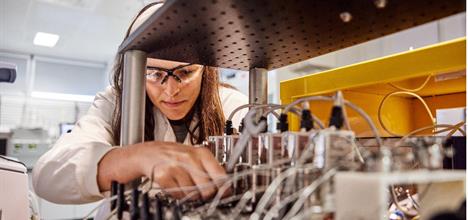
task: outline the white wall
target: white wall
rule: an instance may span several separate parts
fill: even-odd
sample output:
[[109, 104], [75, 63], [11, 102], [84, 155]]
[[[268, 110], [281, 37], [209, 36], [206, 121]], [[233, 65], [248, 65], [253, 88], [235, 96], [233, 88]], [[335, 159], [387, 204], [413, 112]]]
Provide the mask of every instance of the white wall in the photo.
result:
[[[8, 144], [8, 155], [13, 156], [24, 162], [30, 168], [47, 149], [51, 147], [60, 134], [59, 129], [59, 123], [75, 123], [89, 108], [92, 102], [87, 102], [68, 100], [55, 100], [53, 96], [60, 94], [68, 94], [92, 97], [98, 92], [103, 90], [109, 83], [108, 73], [109, 69], [105, 63], [96, 63], [36, 56], [7, 52], [0, 52], [0, 61], [17, 64], [17, 75], [16, 82], [12, 84], [0, 83], [0, 128], [4, 130], [18, 131], [17, 128], [25, 128], [34, 131], [45, 131], [47, 137], [33, 138], [15, 132]], [[41, 219], [81, 219], [99, 203], [94, 203], [83, 205], [58, 205], [39, 198], [38, 202]], [[38, 92], [48, 92], [50, 97], [38, 98], [33, 96]], [[32, 149], [26, 146], [33, 143], [36, 147]], [[16, 149], [14, 145], [22, 144], [21, 149]]]
[[[82, 101], [72, 100], [76, 96], [88, 96], [90, 101], [97, 92], [104, 90], [109, 83], [107, 64], [53, 58], [21, 54], [9, 52], [0, 52], [0, 61], [5, 62], [12, 63], [17, 65], [17, 77], [15, 83], [11, 84], [4, 83], [0, 84], [0, 127], [13, 129], [17, 127], [38, 127], [57, 130], [59, 122], [76, 122], [76, 116], [84, 113], [89, 107], [91, 103]], [[56, 100], [60, 94], [65, 94], [72, 95], [71, 100]], [[37, 92], [47, 92], [48, 96], [40, 98], [35, 96]]]
[[106, 64], [100, 63], [95, 63], [66, 61], [57, 59], [43, 58], [37, 57], [36, 59], [34, 84], [33, 87], [33, 91], [38, 91], [70, 94], [85, 95], [89, 95], [94, 96], [99, 91], [103, 90], [106, 84], [105, 78]]

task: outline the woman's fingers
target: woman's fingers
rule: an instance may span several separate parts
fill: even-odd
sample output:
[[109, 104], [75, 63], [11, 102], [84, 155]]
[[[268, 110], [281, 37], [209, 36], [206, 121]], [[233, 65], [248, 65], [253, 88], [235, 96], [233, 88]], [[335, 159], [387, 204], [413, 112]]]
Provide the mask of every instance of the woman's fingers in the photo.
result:
[[190, 167], [189, 173], [196, 186], [197, 186], [200, 193], [203, 199], [207, 199], [211, 198], [215, 194], [217, 190], [215, 185], [213, 183], [208, 172], [204, 169], [202, 162], [196, 156], [192, 156], [192, 158], [189, 158], [188, 161], [190, 165], [187, 167]]
[[[218, 190], [222, 188], [225, 184], [228, 179], [228, 177], [225, 171], [225, 170], [214, 157], [208, 149], [204, 148], [200, 148], [199, 153], [202, 158], [207, 158], [202, 160], [201, 161], [204, 169], [206, 170], [212, 181], [214, 183]], [[224, 197], [230, 194], [231, 194], [230, 187], [226, 188], [228, 189], [224, 189], [223, 196]], [[213, 158], [211, 159], [208, 158]]]
[[[187, 195], [193, 196], [192, 199], [199, 199], [200, 197], [206, 200], [213, 197], [219, 188], [224, 184], [223, 180], [227, 180], [227, 176], [224, 169], [214, 157], [208, 149], [204, 148], [195, 148], [173, 143], [157, 142], [153, 142], [152, 146], [148, 146], [141, 153], [154, 168], [155, 181], [164, 189], [171, 189], [167, 191], [177, 198], [182, 198]], [[194, 186], [198, 187], [198, 194], [186, 189], [190, 186]], [[182, 188], [179, 190], [175, 190], [176, 187]], [[172, 193], [174, 190], [179, 192]]]
[[[190, 196], [189, 200], [193, 200], [200, 199], [201, 195], [199, 191], [195, 186], [195, 184], [190, 175], [186, 170], [180, 167], [174, 167], [171, 173], [175, 174], [174, 178], [176, 181], [178, 186], [184, 194], [186, 198], [186, 196]], [[189, 189], [192, 188], [194, 189]]]
[[207, 172], [211, 179], [215, 181], [221, 181], [224, 179], [226, 179], [227, 175], [224, 169], [214, 157], [208, 149], [204, 148], [198, 148], [197, 151], [199, 157], [203, 167]]
[[[162, 188], [164, 192], [164, 189], [174, 189], [179, 188], [179, 187], [175, 179], [171, 176], [166, 175], [163, 175], [155, 177], [155, 180]], [[175, 198], [180, 199], [184, 197], [184, 192], [177, 190], [178, 191], [174, 191], [170, 190], [172, 191], [166, 192], [168, 193]]]

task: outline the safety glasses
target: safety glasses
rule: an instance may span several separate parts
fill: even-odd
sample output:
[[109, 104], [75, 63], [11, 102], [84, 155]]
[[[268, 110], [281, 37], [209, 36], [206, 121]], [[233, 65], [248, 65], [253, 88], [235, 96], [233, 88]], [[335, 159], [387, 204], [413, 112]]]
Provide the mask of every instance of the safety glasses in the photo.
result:
[[173, 77], [177, 81], [180, 83], [188, 83], [192, 79], [198, 74], [204, 70], [204, 66], [197, 64], [188, 64], [184, 65], [178, 66], [172, 69], [166, 69], [158, 67], [154, 67], [148, 66], [146, 72], [145, 77], [146, 75], [146, 80], [153, 83], [162, 85], [168, 81], [169, 77]]

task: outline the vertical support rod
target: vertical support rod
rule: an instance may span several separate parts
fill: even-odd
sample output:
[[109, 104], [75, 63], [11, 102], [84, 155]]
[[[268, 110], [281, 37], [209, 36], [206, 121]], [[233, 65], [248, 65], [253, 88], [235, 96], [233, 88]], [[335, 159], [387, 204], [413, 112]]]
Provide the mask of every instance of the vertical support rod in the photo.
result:
[[123, 79], [122, 106], [121, 131], [121, 138], [120, 142], [121, 146], [143, 142], [144, 138], [145, 103], [145, 82], [146, 62], [147, 54], [142, 51], [133, 50], [125, 52], [124, 56]]
[[[268, 83], [268, 72], [266, 69], [262, 68], [252, 68], [249, 72], [249, 103], [252, 104], [267, 104], [268, 102], [268, 89], [267, 85]], [[263, 112], [259, 111], [259, 113], [257, 116], [257, 120], [259, 119], [260, 115]]]
[[[120, 146], [122, 147], [131, 144], [140, 143], [144, 141], [145, 104], [146, 95], [145, 92], [145, 78], [147, 54], [142, 51], [132, 50], [124, 53], [123, 74], [123, 84], [121, 114], [121, 127]], [[137, 188], [140, 183], [140, 179], [136, 179], [129, 184], [132, 189], [132, 197], [131, 218], [134, 219], [138, 218], [138, 204], [134, 202], [138, 200], [139, 193]], [[125, 201], [119, 201], [120, 205], [119, 204], [118, 217], [121, 219]], [[118, 185], [120, 195], [125, 189], [124, 185]]]

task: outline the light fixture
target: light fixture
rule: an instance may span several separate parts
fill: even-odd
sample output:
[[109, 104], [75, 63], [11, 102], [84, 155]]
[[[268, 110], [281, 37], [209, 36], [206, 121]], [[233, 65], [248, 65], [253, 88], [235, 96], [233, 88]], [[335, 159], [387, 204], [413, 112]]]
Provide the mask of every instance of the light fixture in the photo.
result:
[[42, 92], [38, 91], [34, 91], [31, 93], [31, 97], [36, 98], [46, 99], [59, 100], [71, 101], [86, 102], [93, 102], [94, 98], [94, 96], [84, 95], [68, 94], [60, 93]]
[[59, 35], [48, 33], [41, 32], [37, 32], [36, 34], [33, 42], [35, 45], [47, 47], [54, 47], [57, 43], [60, 37]]

